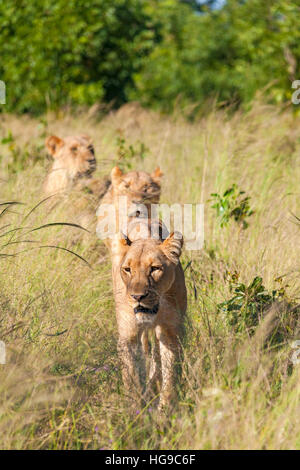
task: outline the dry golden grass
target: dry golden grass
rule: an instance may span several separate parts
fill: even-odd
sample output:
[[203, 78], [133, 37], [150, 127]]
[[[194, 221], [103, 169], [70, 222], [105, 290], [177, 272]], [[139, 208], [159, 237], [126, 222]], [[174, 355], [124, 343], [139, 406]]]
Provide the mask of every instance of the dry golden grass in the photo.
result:
[[[299, 183], [300, 179], [300, 118], [290, 112], [256, 103], [248, 113], [238, 112], [228, 117], [224, 112], [213, 109], [207, 116], [188, 124], [180, 116], [164, 117], [132, 105], [97, 120], [93, 113], [63, 113], [58, 116], [47, 115], [40, 120], [4, 115], [0, 119], [0, 139], [12, 134], [10, 142], [0, 145], [0, 202], [19, 201], [24, 204], [12, 206], [0, 217], [0, 337], [7, 345], [7, 364], [0, 366], [0, 447], [10, 449], [83, 449], [94, 448], [117, 449], [300, 449], [299, 414], [300, 410], [299, 391], [300, 366], [292, 366], [290, 342], [288, 337], [279, 348], [265, 348], [265, 340], [271, 327], [273, 310], [250, 338], [246, 333], [237, 336], [222, 314], [217, 312], [217, 305], [231, 297], [228, 273], [239, 272], [240, 282], [250, 283], [255, 276], [261, 276], [267, 290], [278, 289], [276, 278], [283, 275], [286, 299], [298, 302], [299, 294], [300, 227], [293, 222], [291, 213], [300, 215]], [[51, 209], [43, 203], [23, 219], [43, 198], [41, 191], [48, 163], [43, 148], [44, 136], [52, 133], [62, 135], [88, 133], [94, 141], [98, 165], [97, 176], [106, 175], [117, 160], [120, 147], [116, 137], [124, 137], [126, 150], [132, 144], [136, 155], [123, 161], [124, 166], [128, 165], [149, 171], [159, 164], [165, 175], [162, 190], [162, 203], [205, 203], [205, 248], [200, 252], [184, 252], [183, 265], [193, 262], [186, 272], [189, 306], [182, 376], [178, 404], [169, 418], [158, 416], [152, 403], [142, 410], [124, 395], [116, 349], [116, 335], [109, 258], [101, 241], [92, 233], [83, 239], [80, 230], [69, 227], [47, 227], [30, 233], [31, 228], [54, 222], [76, 222], [71, 200], [63, 201]], [[251, 205], [255, 211], [246, 230], [241, 230], [234, 221], [222, 229], [208, 199], [213, 192], [222, 193], [235, 182], [251, 197]], [[69, 252], [39, 246], [58, 245], [76, 252], [90, 263], [91, 267]], [[147, 149], [140, 158], [139, 153], [141, 141]], [[7, 232], [19, 227], [28, 227], [19, 231]], [[294, 338], [298, 331], [291, 331], [289, 336]], [[24, 251], [17, 256], [3, 256]]]

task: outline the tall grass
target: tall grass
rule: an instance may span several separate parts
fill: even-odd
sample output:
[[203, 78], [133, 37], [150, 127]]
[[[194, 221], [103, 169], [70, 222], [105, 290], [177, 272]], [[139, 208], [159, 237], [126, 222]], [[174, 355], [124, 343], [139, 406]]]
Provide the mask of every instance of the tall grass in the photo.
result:
[[[300, 179], [300, 157], [299, 118], [288, 111], [255, 103], [248, 113], [238, 112], [230, 116], [213, 108], [207, 116], [189, 123], [176, 115], [167, 118], [130, 105], [99, 120], [90, 113], [47, 115], [41, 122], [27, 118], [1, 115], [0, 138], [5, 139], [0, 148], [0, 203], [22, 201], [8, 207], [0, 218], [0, 235], [18, 227], [28, 227], [8, 240], [23, 242], [4, 246], [0, 253], [19, 256], [0, 256], [0, 337], [7, 346], [7, 363], [0, 366], [0, 448], [51, 449], [235, 449], [300, 449], [299, 408], [299, 390], [300, 367], [291, 363], [291, 339], [300, 339], [299, 323], [284, 321], [293, 314], [296, 320], [299, 291], [300, 228], [292, 214], [300, 215], [299, 183]], [[132, 155], [131, 166], [152, 170], [159, 164], [165, 173], [161, 201], [169, 203], [205, 202], [205, 248], [198, 252], [185, 252], [183, 256], [188, 292], [187, 334], [184, 345], [184, 360], [178, 403], [170, 417], [159, 417], [152, 402], [142, 409], [124, 394], [116, 346], [117, 336], [113, 302], [109, 258], [102, 243], [93, 233], [80, 237], [76, 228], [52, 225], [57, 222], [78, 223], [71, 200], [57, 201], [52, 205], [38, 204], [43, 198], [41, 190], [48, 163], [42, 148], [44, 134], [55, 133], [61, 136], [87, 132], [94, 139], [99, 176], [107, 174], [120, 153], [120, 131], [123, 145], [137, 147], [143, 144], [143, 159]], [[232, 275], [247, 286], [258, 275], [269, 293], [283, 287], [285, 296], [260, 316], [259, 324], [251, 332], [246, 329], [238, 334], [218, 306], [233, 297]], [[248, 220], [249, 227], [243, 230], [232, 220], [222, 228], [209, 200], [212, 192], [222, 194], [235, 183], [249, 195], [254, 213]], [[12, 145], [22, 155], [22, 149], [39, 149], [39, 158], [28, 157], [17, 172], [12, 171]], [[285, 329], [281, 344], [268, 342], [275, 323], [281, 322]], [[33, 247], [59, 246], [62, 250], [48, 248], [28, 250]], [[75, 252], [91, 265], [69, 253], [63, 249]], [[0, 238], [0, 245], [5, 244], [7, 236]], [[46, 225], [45, 229], [31, 230]]]

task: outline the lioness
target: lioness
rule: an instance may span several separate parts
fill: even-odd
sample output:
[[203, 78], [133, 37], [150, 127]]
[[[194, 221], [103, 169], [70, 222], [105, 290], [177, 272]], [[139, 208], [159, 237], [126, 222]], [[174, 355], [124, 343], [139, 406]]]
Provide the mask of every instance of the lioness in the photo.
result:
[[182, 237], [176, 231], [163, 241], [151, 238], [145, 239], [139, 239], [132, 242], [127, 238], [119, 240], [120, 246], [113, 258], [113, 282], [119, 338], [118, 347], [123, 366], [123, 381], [127, 390], [141, 390], [138, 373], [137, 362], [141, 357], [140, 345], [142, 345], [144, 353], [148, 355], [148, 331], [153, 330], [155, 336], [150, 370], [146, 390], [157, 382], [161, 382], [159, 411], [170, 404], [174, 393], [175, 364], [180, 350], [180, 342], [187, 301], [184, 273], [179, 260], [183, 242]]
[[[137, 214], [139, 204], [143, 204], [147, 212], [146, 217], [150, 217], [150, 213], [151, 205], [159, 202], [161, 190], [161, 179], [163, 174], [158, 166], [154, 172], [150, 174], [143, 171], [131, 171], [124, 174], [117, 165], [111, 170], [111, 185], [101, 201], [101, 205], [98, 210], [98, 234], [102, 233], [102, 223], [107, 214], [105, 211], [105, 216], [101, 213], [101, 209], [106, 205], [112, 205], [116, 211], [113, 215], [116, 219], [116, 226], [115, 233], [122, 231], [122, 227], [118, 227], [119, 218], [120, 204], [122, 204], [122, 199], [126, 198], [125, 209], [126, 216], [134, 218]], [[108, 238], [104, 240], [107, 247], [111, 250], [112, 240]], [[121, 210], [124, 210], [123, 205]]]
[[48, 152], [53, 158], [53, 164], [44, 184], [44, 192], [48, 195], [63, 191], [67, 191], [75, 188], [79, 190], [85, 188], [99, 199], [103, 196], [109, 185], [108, 180], [102, 181], [91, 177], [96, 168], [96, 160], [93, 145], [89, 136], [85, 135], [67, 137], [63, 139], [53, 135], [46, 138], [45, 144]]
[[[53, 158], [53, 164], [47, 176], [43, 188], [46, 196], [58, 195], [66, 204], [64, 208], [71, 220], [85, 228], [88, 228], [91, 232], [95, 232], [96, 218], [96, 211], [100, 200], [108, 189], [110, 182], [107, 177], [102, 180], [91, 177], [96, 168], [96, 162], [94, 148], [90, 138], [86, 135], [67, 137], [63, 139], [53, 135], [46, 139], [45, 143], [48, 152]], [[52, 199], [46, 202], [52, 209], [57, 203], [57, 199]], [[72, 240], [77, 240], [78, 236], [82, 239], [83, 234], [77, 231]]]

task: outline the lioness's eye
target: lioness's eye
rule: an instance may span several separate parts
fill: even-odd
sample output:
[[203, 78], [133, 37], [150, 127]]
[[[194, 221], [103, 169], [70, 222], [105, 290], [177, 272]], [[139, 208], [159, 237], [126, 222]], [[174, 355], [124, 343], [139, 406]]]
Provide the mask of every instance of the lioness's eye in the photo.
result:
[[155, 271], [157, 271], [161, 269], [161, 267], [157, 266], [152, 266], [151, 269], [151, 273]]
[[131, 273], [129, 272], [131, 272], [130, 267], [126, 267], [124, 268], [123, 268], [125, 272]]
[[93, 145], [90, 145], [87, 147], [88, 149], [92, 154], [93, 155], [95, 155], [95, 153]]
[[78, 152], [77, 151], [77, 147], [75, 146], [73, 147], [71, 147], [71, 151], [74, 153]]

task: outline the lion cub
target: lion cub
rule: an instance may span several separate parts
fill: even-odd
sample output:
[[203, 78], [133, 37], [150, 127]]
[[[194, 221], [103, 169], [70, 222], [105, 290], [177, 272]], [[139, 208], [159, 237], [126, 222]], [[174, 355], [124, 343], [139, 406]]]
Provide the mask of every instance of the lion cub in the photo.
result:
[[142, 390], [137, 366], [137, 362], [141, 359], [141, 347], [143, 344], [144, 354], [148, 352], [147, 332], [153, 330], [155, 339], [152, 354], [151, 365], [146, 390], [156, 383], [161, 381], [161, 386], [159, 406], [160, 410], [169, 405], [174, 395], [175, 364], [180, 350], [180, 342], [187, 303], [187, 296], [183, 269], [179, 260], [183, 243], [181, 235], [177, 232], [171, 234], [163, 241], [151, 238], [145, 239], [140, 239], [130, 242], [128, 238], [119, 240], [120, 248], [117, 256], [113, 261], [113, 282], [119, 338], [118, 347], [123, 366], [123, 381], [127, 390]]
[[63, 139], [53, 135], [47, 138], [45, 142], [46, 148], [48, 152], [53, 158], [53, 163], [50, 171], [46, 178], [44, 185], [44, 192], [48, 195], [70, 190], [74, 188], [80, 190], [85, 188], [99, 200], [105, 193], [108, 188], [109, 184], [108, 180], [102, 181], [91, 177], [96, 168], [96, 161], [93, 144], [88, 136], [84, 135], [67, 137]]

